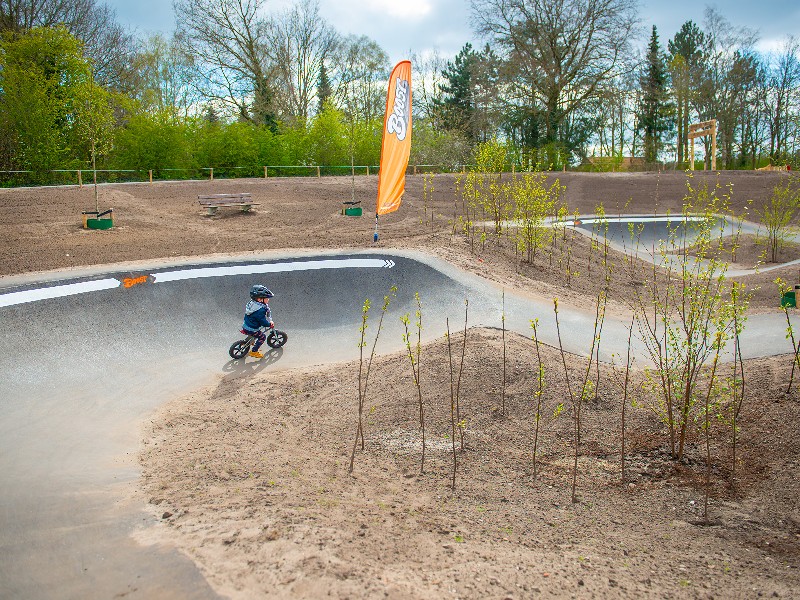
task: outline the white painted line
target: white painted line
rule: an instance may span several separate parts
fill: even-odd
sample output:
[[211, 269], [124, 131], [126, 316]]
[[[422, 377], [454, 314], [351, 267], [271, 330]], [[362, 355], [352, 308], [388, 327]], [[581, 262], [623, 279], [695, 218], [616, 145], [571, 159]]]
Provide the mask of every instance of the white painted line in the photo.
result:
[[700, 222], [706, 220], [702, 217], [698, 217], [692, 216], [686, 217], [679, 215], [674, 216], [644, 217], [609, 217], [604, 219], [600, 218], [579, 218], [566, 221], [557, 222], [554, 224], [574, 226], [577, 222], [578, 226], [585, 224], [606, 223], [638, 223], [661, 222], [672, 222], [676, 223], [685, 222]]
[[88, 292], [104, 290], [119, 287], [121, 284], [119, 280], [112, 278], [89, 281], [15, 292], [0, 295], [0, 307], [2, 307], [48, 299], [69, 296]]
[[207, 267], [155, 273], [151, 275], [155, 283], [167, 282], [199, 278], [254, 274], [326, 269], [351, 268], [390, 268], [394, 267], [394, 262], [386, 259], [358, 258], [356, 259], [332, 259], [276, 263], [260, 264], [232, 265], [220, 267]]

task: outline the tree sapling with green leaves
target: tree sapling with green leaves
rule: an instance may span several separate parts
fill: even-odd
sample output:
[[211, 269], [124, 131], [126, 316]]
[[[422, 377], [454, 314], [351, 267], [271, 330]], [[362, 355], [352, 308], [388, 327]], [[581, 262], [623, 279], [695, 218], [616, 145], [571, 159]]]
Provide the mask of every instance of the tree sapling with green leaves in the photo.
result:
[[423, 397], [421, 389], [420, 372], [421, 339], [422, 323], [422, 307], [419, 293], [417, 291], [415, 298], [417, 304], [416, 319], [415, 323], [417, 332], [416, 340], [413, 351], [411, 341], [412, 337], [409, 328], [410, 319], [408, 313], [401, 318], [405, 331], [403, 338], [411, 365], [414, 382], [417, 392], [422, 446], [421, 453], [421, 463], [420, 472], [424, 475], [426, 448], [426, 437], [424, 407]]
[[390, 289], [390, 294], [384, 296], [381, 315], [373, 343], [371, 352], [365, 368], [363, 351], [366, 346], [365, 340], [369, 313], [371, 305], [369, 299], [365, 299], [362, 309], [362, 320], [360, 328], [359, 357], [358, 393], [358, 423], [356, 436], [352, 450], [348, 472], [353, 473], [355, 453], [360, 438], [362, 451], [364, 447], [363, 422], [363, 410], [368, 388], [369, 376], [384, 318], [392, 298], [396, 293], [397, 287], [393, 285]]

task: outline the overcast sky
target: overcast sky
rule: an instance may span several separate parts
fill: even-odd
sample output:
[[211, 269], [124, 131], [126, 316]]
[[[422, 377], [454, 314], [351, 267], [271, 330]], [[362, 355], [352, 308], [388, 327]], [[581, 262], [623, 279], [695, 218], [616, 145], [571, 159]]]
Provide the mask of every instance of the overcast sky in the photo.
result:
[[[422, 54], [436, 49], [444, 58], [451, 58], [468, 42], [477, 42], [470, 26], [469, 0], [320, 0], [320, 13], [339, 33], [365, 35], [376, 41], [385, 49], [393, 63], [409, 57], [409, 51]], [[690, 19], [702, 27], [705, 6], [713, 6], [736, 27], [746, 26], [758, 30], [761, 36], [760, 50], [775, 48], [790, 34], [800, 38], [800, 0], [727, 0], [715, 3], [698, 0], [640, 0], [640, 18], [648, 33], [653, 24], [657, 26], [662, 46], [675, 34], [684, 22]], [[119, 22], [143, 33], [156, 32], [171, 34], [175, 23], [171, 0], [106, 0], [107, 4], [116, 10]], [[291, 4], [290, 0], [267, 0], [266, 7], [284, 7]]]

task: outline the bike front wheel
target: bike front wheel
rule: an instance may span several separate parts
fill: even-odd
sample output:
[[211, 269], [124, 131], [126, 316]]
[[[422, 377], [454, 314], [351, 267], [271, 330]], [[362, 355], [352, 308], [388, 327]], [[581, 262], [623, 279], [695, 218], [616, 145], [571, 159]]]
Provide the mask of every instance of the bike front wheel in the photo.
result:
[[268, 335], [266, 341], [269, 346], [274, 349], [282, 347], [286, 342], [288, 340], [288, 336], [285, 332], [277, 330], [272, 330]]
[[229, 355], [234, 359], [240, 359], [244, 357], [249, 352], [252, 345], [252, 338], [248, 338], [234, 342], [229, 349]]

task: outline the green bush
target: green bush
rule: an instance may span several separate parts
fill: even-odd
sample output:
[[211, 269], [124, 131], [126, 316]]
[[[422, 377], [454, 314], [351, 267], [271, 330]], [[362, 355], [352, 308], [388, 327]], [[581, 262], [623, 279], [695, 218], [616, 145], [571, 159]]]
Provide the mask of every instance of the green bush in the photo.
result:
[[163, 169], [191, 169], [198, 166], [192, 152], [194, 139], [186, 125], [176, 123], [167, 117], [145, 113], [132, 116], [125, 127], [117, 132], [110, 162], [117, 169], [136, 169], [145, 171], [152, 169], [157, 178]]

